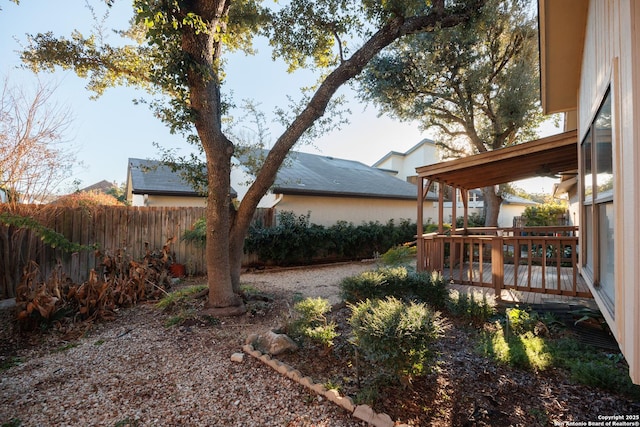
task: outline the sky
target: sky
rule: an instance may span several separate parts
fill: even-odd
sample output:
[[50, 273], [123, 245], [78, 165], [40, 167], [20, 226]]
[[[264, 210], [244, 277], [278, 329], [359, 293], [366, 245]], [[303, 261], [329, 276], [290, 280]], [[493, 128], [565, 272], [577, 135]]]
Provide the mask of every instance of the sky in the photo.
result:
[[[154, 143], [187, 154], [192, 148], [179, 136], [170, 134], [168, 130], [145, 105], [135, 105], [131, 100], [142, 97], [150, 98], [144, 92], [128, 87], [110, 88], [97, 100], [89, 100], [91, 93], [85, 89], [86, 81], [76, 76], [73, 71], [35, 74], [20, 67], [19, 50], [26, 42], [26, 35], [51, 31], [57, 36], [69, 36], [75, 28], [87, 36], [93, 25], [92, 15], [84, 0], [21, 0], [19, 6], [7, 0], [0, 1], [0, 78], [8, 77], [9, 84], [33, 88], [39, 81], [56, 85], [54, 96], [55, 102], [70, 109], [72, 116], [71, 125], [66, 138], [77, 153], [77, 162], [70, 177], [57, 191], [63, 193], [72, 191], [72, 180], [79, 180], [79, 189], [103, 180], [121, 183], [126, 182], [127, 158], [160, 158]], [[295, 146], [295, 150], [358, 161], [370, 166], [390, 151], [405, 152], [425, 138], [434, 138], [433, 134], [420, 131], [417, 123], [402, 123], [387, 116], [380, 116], [375, 106], [360, 103], [351, 88], [345, 87], [338, 92], [348, 98], [350, 111], [349, 124], [325, 134], [310, 145]], [[299, 97], [299, 88], [315, 83], [315, 77], [307, 72], [287, 73], [285, 63], [272, 61], [270, 52], [266, 46], [261, 46], [254, 57], [237, 54], [231, 56], [226, 67], [227, 79], [225, 85], [238, 105], [245, 99], [253, 99], [269, 118], [275, 106], [285, 107], [289, 104], [286, 96]], [[129, 0], [117, 0], [105, 24], [106, 28], [125, 29], [132, 14]], [[529, 192], [550, 192], [554, 181], [549, 179], [535, 179], [516, 183]], [[269, 121], [271, 137], [275, 140], [282, 129], [279, 124]], [[102, 16], [103, 1], [92, 1], [98, 16]], [[541, 136], [558, 133], [558, 129], [547, 127], [541, 130]], [[107, 41], [115, 44], [120, 39], [113, 34]]]

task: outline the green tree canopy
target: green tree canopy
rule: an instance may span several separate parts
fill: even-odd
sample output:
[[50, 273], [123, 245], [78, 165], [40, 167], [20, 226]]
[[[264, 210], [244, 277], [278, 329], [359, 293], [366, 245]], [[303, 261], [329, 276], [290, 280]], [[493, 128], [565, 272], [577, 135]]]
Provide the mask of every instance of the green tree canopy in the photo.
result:
[[[323, 116], [334, 94], [342, 85], [355, 77], [377, 53], [400, 37], [457, 25], [466, 21], [476, 14], [484, 0], [463, 1], [425, 0], [400, 1], [294, 0], [268, 8], [258, 0], [133, 0], [134, 16], [132, 29], [119, 33], [130, 41], [117, 46], [105, 44], [99, 33], [86, 36], [76, 32], [69, 38], [57, 37], [50, 33], [35, 34], [28, 49], [23, 52], [23, 60], [34, 70], [51, 70], [58, 66], [75, 70], [78, 75], [89, 80], [89, 88], [98, 96], [108, 87], [125, 84], [139, 86], [160, 97], [150, 103], [159, 118], [168, 124], [171, 132], [184, 134], [187, 140], [202, 148], [207, 169], [207, 223], [206, 250], [209, 292], [208, 306], [215, 315], [243, 311], [242, 302], [234, 292], [238, 290], [243, 243], [254, 211], [262, 197], [274, 182], [277, 171], [289, 151]], [[252, 54], [252, 40], [257, 35], [267, 35], [273, 48], [273, 58], [283, 58], [291, 68], [308, 67], [318, 71], [320, 80], [297, 105], [291, 107], [283, 133], [278, 137], [239, 206], [235, 209], [229, 197], [231, 161], [236, 145], [222, 127], [226, 111], [233, 100], [223, 94], [225, 76], [224, 55], [239, 49]]]
[[[497, 149], [532, 139], [536, 136], [535, 131], [542, 119], [539, 97], [537, 26], [529, 0], [488, 0], [479, 15], [464, 24], [435, 32], [415, 34], [398, 40], [369, 64], [360, 80], [364, 99], [374, 101], [384, 112], [404, 120], [418, 120], [424, 129], [434, 129], [438, 132], [437, 142], [442, 150], [445, 158], [455, 158]], [[494, 188], [484, 189], [487, 225], [496, 225], [501, 200]]]

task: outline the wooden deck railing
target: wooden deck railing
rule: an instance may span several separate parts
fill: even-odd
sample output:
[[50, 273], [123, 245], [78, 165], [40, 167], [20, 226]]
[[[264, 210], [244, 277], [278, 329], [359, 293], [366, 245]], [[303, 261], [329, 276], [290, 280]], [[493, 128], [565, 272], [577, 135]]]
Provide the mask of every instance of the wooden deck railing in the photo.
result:
[[502, 289], [514, 289], [531, 292], [586, 297], [592, 296], [578, 272], [577, 263], [577, 227], [541, 227], [507, 228], [481, 227], [483, 228], [458, 229], [446, 234], [431, 233], [423, 235], [418, 241], [421, 256], [418, 261], [419, 270], [442, 272], [446, 279], [457, 283], [494, 288], [498, 295]]

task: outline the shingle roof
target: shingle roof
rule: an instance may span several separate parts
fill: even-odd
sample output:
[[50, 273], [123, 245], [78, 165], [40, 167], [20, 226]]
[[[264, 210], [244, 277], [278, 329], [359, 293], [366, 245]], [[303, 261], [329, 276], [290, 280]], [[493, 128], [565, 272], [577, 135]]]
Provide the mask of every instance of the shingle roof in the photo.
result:
[[405, 199], [417, 199], [417, 186], [394, 177], [379, 169], [365, 165], [361, 162], [299, 152], [292, 152], [289, 159], [279, 171], [273, 189], [274, 193], [361, 197], [375, 197]]
[[[159, 161], [133, 158], [128, 160], [131, 175], [132, 193], [137, 194], [172, 195], [177, 196], [202, 196], [193, 186], [182, 178], [179, 173], [172, 171], [171, 168]], [[236, 191], [231, 188], [232, 197], [236, 197]]]
[[512, 194], [507, 193], [502, 195], [503, 199], [503, 203], [510, 204], [535, 205], [541, 204], [532, 200], [523, 198]]
[[116, 187], [113, 182], [110, 182], [106, 180], [103, 180], [96, 183], [81, 189], [79, 190], [82, 192], [88, 192], [92, 191], [103, 192], [103, 193], [111, 189], [112, 188]]
[[[380, 169], [368, 166], [360, 162], [300, 152], [291, 152], [289, 157], [278, 172], [273, 188], [273, 193], [291, 194], [403, 199], [417, 199], [417, 189], [415, 185], [391, 176]], [[131, 158], [129, 162], [131, 173], [133, 192], [137, 194], [197, 195], [192, 186], [181, 179], [179, 175], [157, 161]], [[433, 193], [429, 193], [428, 199], [437, 199]]]

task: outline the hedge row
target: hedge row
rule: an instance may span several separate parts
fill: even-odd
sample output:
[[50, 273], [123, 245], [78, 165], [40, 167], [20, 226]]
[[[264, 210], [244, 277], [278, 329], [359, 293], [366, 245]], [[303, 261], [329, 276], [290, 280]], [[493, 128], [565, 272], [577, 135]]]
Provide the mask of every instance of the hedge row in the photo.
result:
[[397, 225], [392, 219], [385, 224], [370, 222], [357, 225], [341, 221], [330, 227], [309, 223], [309, 216], [297, 216], [291, 212], [279, 212], [276, 226], [267, 228], [256, 226], [251, 227], [245, 243], [245, 253], [257, 254], [260, 262], [281, 265], [304, 264], [320, 259], [341, 260], [370, 258], [378, 255], [397, 245], [415, 240], [417, 229], [416, 224], [404, 219]]

